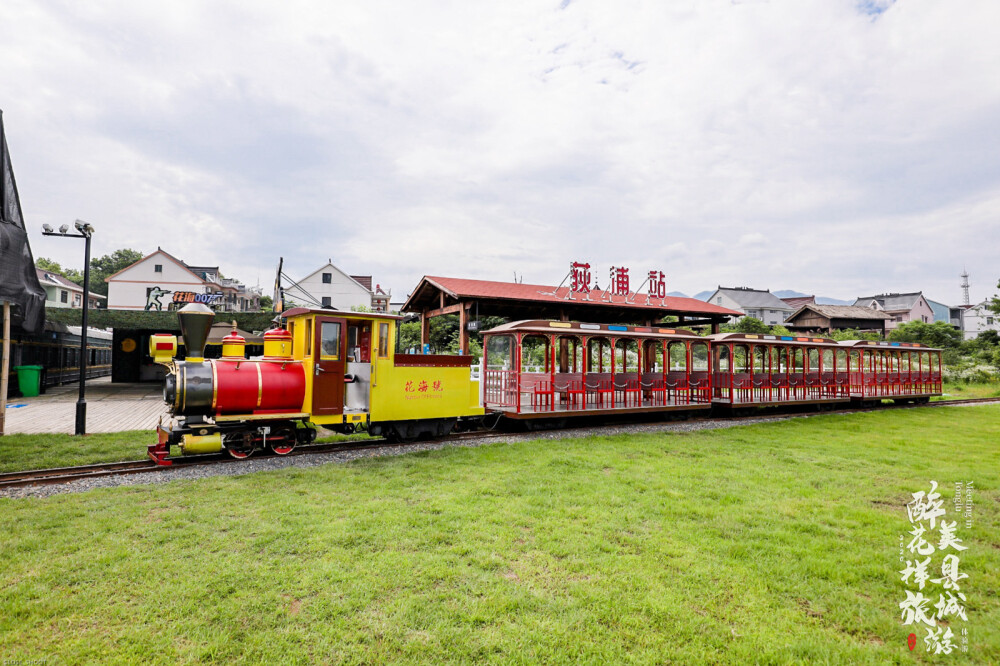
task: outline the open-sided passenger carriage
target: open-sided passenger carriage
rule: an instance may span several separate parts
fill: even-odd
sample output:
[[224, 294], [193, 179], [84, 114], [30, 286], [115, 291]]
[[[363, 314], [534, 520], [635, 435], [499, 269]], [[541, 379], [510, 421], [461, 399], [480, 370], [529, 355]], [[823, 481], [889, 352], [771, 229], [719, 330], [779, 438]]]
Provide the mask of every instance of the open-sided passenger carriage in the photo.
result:
[[886, 399], [902, 401], [927, 402], [931, 396], [940, 395], [942, 390], [941, 350], [914, 343], [860, 340], [840, 342], [849, 352], [850, 381], [849, 386], [850, 397], [855, 400], [872, 401]]
[[654, 326], [626, 326], [572, 322], [530, 320], [507, 323], [484, 333], [482, 403], [485, 409], [515, 419], [566, 417], [611, 413], [652, 412], [762, 406], [832, 404], [886, 399], [924, 401], [941, 392], [940, 351], [915, 343], [858, 341], [838, 342], [824, 337], [726, 333], [702, 337], [685, 330]]
[[656, 326], [631, 326], [531, 320], [505, 324], [484, 333], [483, 384], [483, 406], [515, 419], [578, 416], [599, 413], [624, 413], [708, 409], [711, 405], [711, 384], [708, 340], [685, 330]]
[[743, 405], [769, 406], [774, 405], [849, 402], [849, 389], [848, 351], [834, 340], [818, 337], [728, 333], [722, 333], [708, 336], [712, 343], [713, 391], [713, 403], [732, 406]]

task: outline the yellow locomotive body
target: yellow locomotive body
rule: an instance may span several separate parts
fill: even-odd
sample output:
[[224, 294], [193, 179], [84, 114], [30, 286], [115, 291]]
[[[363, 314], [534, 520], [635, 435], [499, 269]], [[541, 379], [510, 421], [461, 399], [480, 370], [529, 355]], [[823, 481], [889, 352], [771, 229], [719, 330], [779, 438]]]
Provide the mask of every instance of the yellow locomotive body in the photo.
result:
[[395, 354], [397, 316], [374, 313], [353, 313], [296, 308], [283, 313], [292, 341], [292, 358], [302, 362], [306, 377], [306, 388], [302, 409], [316, 425], [348, 431], [361, 424], [368, 426], [372, 435], [384, 434], [404, 438], [425, 434], [445, 434], [458, 418], [483, 416], [478, 379], [471, 377], [472, 356]]
[[282, 313], [287, 327], [265, 332], [263, 358], [246, 359], [242, 338], [234, 333], [224, 339], [222, 359], [204, 359], [203, 350], [213, 315], [208, 308], [195, 303], [178, 312], [188, 351], [185, 359], [174, 358], [178, 345], [175, 335], [154, 335], [149, 342], [153, 359], [169, 368], [164, 395], [178, 423], [158, 429], [158, 443], [149, 447], [149, 456], [166, 465], [173, 445], [186, 454], [211, 453], [225, 448], [233, 457], [244, 458], [257, 449], [268, 448], [281, 456], [290, 452], [296, 444], [313, 441], [316, 425], [347, 433], [367, 429], [370, 434], [400, 440], [448, 434], [460, 420], [478, 420], [483, 414], [479, 380], [472, 377], [472, 356], [395, 354], [396, 326], [400, 316], [295, 308]]

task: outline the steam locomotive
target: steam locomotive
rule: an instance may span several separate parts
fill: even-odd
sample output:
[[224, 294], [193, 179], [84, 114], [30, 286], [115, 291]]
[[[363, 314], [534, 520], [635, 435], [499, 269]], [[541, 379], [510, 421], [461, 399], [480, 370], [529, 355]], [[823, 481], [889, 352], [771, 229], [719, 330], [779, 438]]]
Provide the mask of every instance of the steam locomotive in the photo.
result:
[[317, 425], [347, 434], [364, 427], [371, 435], [402, 439], [448, 434], [458, 423], [473, 422], [482, 415], [478, 382], [471, 379], [472, 356], [394, 354], [397, 315], [294, 308], [283, 313], [286, 325], [265, 332], [262, 358], [245, 358], [245, 340], [234, 332], [224, 338], [221, 359], [204, 359], [204, 349], [215, 313], [203, 304], [191, 303], [178, 312], [187, 357], [178, 360], [176, 335], [157, 334], [150, 337], [150, 354], [156, 362], [168, 367], [163, 393], [176, 422], [157, 427], [157, 443], [148, 447], [149, 456], [161, 464], [170, 464], [171, 446], [186, 455], [225, 451], [235, 458], [245, 458], [258, 450], [268, 449], [279, 455], [288, 455], [296, 446], [314, 441]]

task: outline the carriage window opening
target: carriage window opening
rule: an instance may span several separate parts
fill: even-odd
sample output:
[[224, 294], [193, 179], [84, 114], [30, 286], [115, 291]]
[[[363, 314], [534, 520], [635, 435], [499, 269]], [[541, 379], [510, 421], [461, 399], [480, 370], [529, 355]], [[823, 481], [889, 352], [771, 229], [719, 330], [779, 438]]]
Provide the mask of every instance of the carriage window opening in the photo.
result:
[[358, 347], [359, 331], [359, 327], [355, 325], [348, 325], [348, 356], [356, 356], [353, 360], [357, 361], [356, 354], [356, 348]]
[[489, 340], [486, 346], [486, 359], [487, 369], [494, 370], [512, 370], [511, 358], [512, 340], [511, 336], [492, 336]]
[[588, 341], [587, 363], [588, 362], [587, 372], [596, 373], [611, 373], [611, 349], [610, 342], [605, 338], [597, 338]]
[[638, 346], [636, 341], [631, 339], [618, 339], [615, 345], [615, 372], [634, 372], [638, 371]]
[[380, 323], [379, 326], [378, 349], [378, 355], [380, 358], [384, 358], [388, 357], [388, 347], [389, 327], [387, 323]]
[[746, 373], [750, 372], [750, 361], [749, 346], [737, 345], [734, 349], [734, 364], [733, 366], [735, 371]]
[[522, 338], [521, 351], [521, 372], [549, 372], [549, 343], [548, 338], [536, 335], [529, 335]]
[[320, 330], [320, 354], [321, 360], [339, 360], [340, 354], [341, 324], [338, 322], [322, 322]]
[[305, 324], [306, 328], [305, 333], [305, 356], [310, 357], [312, 353], [312, 319], [307, 319]]
[[664, 369], [663, 346], [659, 340], [649, 340], [644, 343], [643, 350], [644, 366], [643, 370], [646, 372], [662, 372]]
[[709, 368], [709, 357], [707, 344], [702, 343], [694, 343], [691, 347], [691, 371], [707, 371]]

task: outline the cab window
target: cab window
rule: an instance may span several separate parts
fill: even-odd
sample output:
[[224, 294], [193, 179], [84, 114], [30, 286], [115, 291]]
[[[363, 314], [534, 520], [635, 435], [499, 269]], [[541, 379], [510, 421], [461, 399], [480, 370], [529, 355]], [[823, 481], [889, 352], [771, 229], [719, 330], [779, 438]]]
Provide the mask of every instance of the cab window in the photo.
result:
[[388, 357], [388, 347], [389, 327], [387, 323], [380, 323], [379, 326], [378, 349], [378, 355], [380, 358], [384, 358]]
[[339, 360], [341, 333], [341, 324], [338, 322], [322, 322], [320, 332], [320, 354], [321, 360]]

